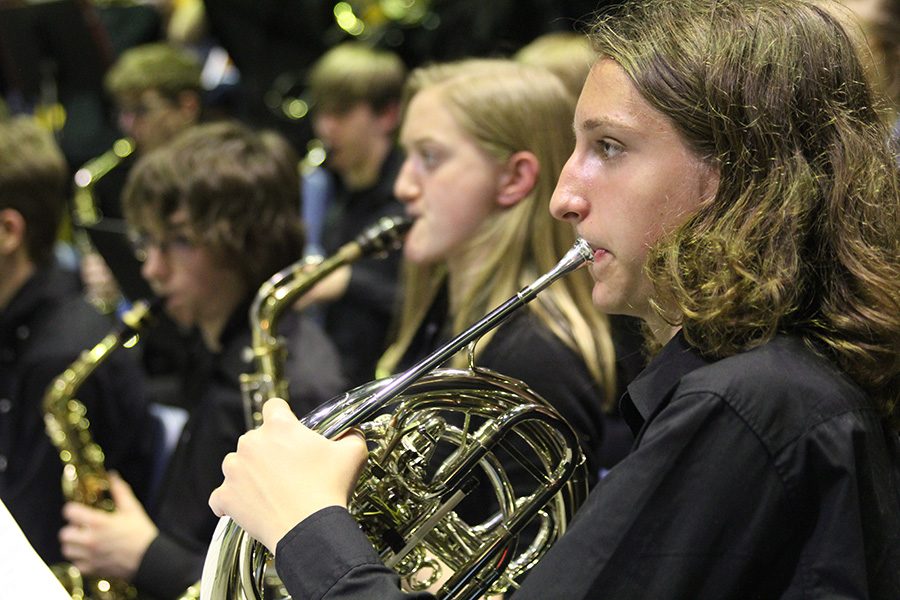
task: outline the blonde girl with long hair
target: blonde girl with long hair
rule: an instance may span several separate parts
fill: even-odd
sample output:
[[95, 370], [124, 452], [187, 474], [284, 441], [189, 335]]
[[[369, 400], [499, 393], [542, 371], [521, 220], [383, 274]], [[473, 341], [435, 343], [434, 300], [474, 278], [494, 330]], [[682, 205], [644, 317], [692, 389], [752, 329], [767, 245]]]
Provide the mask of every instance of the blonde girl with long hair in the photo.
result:
[[[559, 172], [573, 144], [570, 124], [575, 101], [557, 78], [546, 70], [505, 60], [471, 60], [415, 70], [408, 82], [400, 141], [407, 155], [395, 184], [395, 194], [416, 221], [405, 241], [404, 295], [395, 340], [379, 363], [380, 376], [404, 369], [552, 268], [574, 242], [573, 228], [552, 218], [547, 207]], [[614, 352], [607, 319], [591, 306], [587, 272], [579, 271], [558, 282], [507, 323], [482, 337], [475, 349], [476, 363], [522, 380], [554, 404], [580, 434], [592, 475], [598, 471], [600, 442], [603, 434], [603, 404], [610, 401], [614, 390]], [[450, 362], [463, 367], [468, 357], [463, 350]]]

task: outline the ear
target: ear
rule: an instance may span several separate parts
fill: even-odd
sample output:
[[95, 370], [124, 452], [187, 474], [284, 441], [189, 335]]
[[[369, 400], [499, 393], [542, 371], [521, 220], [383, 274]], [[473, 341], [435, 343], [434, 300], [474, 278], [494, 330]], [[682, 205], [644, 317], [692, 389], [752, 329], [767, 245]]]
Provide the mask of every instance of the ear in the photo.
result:
[[384, 108], [379, 111], [376, 111], [377, 120], [383, 133], [387, 135], [391, 134], [398, 128], [400, 119], [400, 106], [398, 102], [391, 102]]
[[26, 227], [26, 222], [20, 211], [10, 208], [0, 210], [0, 254], [9, 255], [13, 253], [24, 246]]
[[699, 182], [700, 186], [700, 195], [702, 204], [710, 203], [715, 199], [719, 188], [720, 180], [720, 171], [717, 165], [709, 164], [703, 164], [699, 167], [701, 169]]
[[190, 122], [198, 121], [201, 110], [201, 100], [200, 96], [197, 92], [190, 90], [185, 90], [178, 93], [177, 103], [179, 111], [187, 117]]
[[540, 165], [536, 156], [531, 151], [519, 151], [510, 156], [501, 170], [497, 198], [497, 203], [502, 207], [507, 208], [515, 205], [531, 192], [535, 187], [540, 170]]

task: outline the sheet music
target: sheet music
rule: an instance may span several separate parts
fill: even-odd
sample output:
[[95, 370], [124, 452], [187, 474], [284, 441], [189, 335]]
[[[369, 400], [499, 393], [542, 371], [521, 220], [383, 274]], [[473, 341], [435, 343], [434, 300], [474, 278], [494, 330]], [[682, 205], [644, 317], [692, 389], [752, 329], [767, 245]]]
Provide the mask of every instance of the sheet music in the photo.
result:
[[40, 598], [44, 600], [71, 600], [71, 598], [47, 566], [35, 551], [6, 507], [0, 499], [0, 591], [2, 598]]

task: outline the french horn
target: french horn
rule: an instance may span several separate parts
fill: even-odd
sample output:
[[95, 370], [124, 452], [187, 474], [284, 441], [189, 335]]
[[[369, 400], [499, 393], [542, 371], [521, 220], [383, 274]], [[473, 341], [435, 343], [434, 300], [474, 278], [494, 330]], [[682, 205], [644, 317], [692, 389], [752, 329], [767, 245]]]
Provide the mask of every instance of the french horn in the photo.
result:
[[[567, 523], [587, 494], [585, 461], [574, 431], [552, 407], [522, 382], [474, 365], [474, 343], [558, 279], [594, 259], [587, 242], [579, 239], [557, 265], [456, 337], [405, 372], [372, 382], [338, 396], [302, 419], [304, 424], [326, 437], [335, 438], [354, 426], [362, 430], [370, 447], [369, 457], [348, 506], [385, 564], [396, 570], [409, 590], [441, 586], [436, 595], [442, 599], [462, 599], [503, 592], [517, 586], [517, 581], [565, 531]], [[259, 600], [265, 598], [265, 581], [272, 562], [270, 553], [231, 519], [223, 516], [210, 544], [203, 572], [201, 598], [207, 600]], [[455, 511], [480, 477], [496, 494], [498, 514], [482, 522], [469, 523]], [[532, 476], [535, 486], [529, 490], [515, 489], [505, 468], [512, 460]], [[439, 366], [468, 345], [469, 369], [444, 369]], [[527, 544], [521, 551], [517, 545], [527, 538]]]

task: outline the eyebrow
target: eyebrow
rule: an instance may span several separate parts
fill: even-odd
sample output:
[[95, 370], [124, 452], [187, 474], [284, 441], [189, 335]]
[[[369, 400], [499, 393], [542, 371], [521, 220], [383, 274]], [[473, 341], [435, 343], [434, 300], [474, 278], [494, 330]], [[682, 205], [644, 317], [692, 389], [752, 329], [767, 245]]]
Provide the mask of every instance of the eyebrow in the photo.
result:
[[397, 139], [401, 142], [399, 143], [409, 146], [421, 145], [427, 143], [440, 143], [438, 139], [434, 137], [434, 135], [430, 133], [427, 134], [419, 136], [411, 139], [404, 139], [402, 135]]
[[577, 133], [579, 131], [588, 132], [601, 127], [607, 127], [632, 132], [637, 132], [637, 128], [622, 121], [600, 118], [588, 118], [579, 123], [573, 121], [573, 132]]

